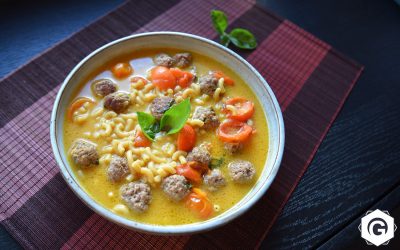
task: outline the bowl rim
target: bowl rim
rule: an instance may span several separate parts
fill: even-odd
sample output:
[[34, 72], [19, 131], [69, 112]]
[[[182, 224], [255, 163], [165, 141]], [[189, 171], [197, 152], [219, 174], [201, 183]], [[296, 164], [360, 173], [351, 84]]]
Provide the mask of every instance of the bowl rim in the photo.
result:
[[[163, 31], [157, 32], [148, 32], [136, 34], [120, 38], [104, 45], [90, 53], [75, 66], [67, 76], [63, 82], [57, 94], [53, 107], [50, 122], [50, 136], [53, 153], [62, 176], [74, 193], [92, 210], [106, 219], [126, 228], [146, 233], [162, 235], [179, 235], [207, 231], [226, 224], [244, 213], [251, 207], [264, 195], [271, 185], [275, 178], [280, 167], [284, 150], [285, 134], [284, 122], [279, 104], [271, 88], [267, 82], [253, 66], [238, 54], [216, 42], [200, 36], [181, 32]], [[274, 163], [271, 171], [258, 191], [246, 202], [237, 209], [223, 217], [195, 223], [179, 225], [159, 225], [143, 223], [127, 219], [110, 211], [98, 203], [81, 188], [79, 184], [70, 173], [67, 166], [61, 156], [62, 153], [57, 143], [56, 128], [57, 115], [60, 106], [59, 104], [64, 91], [71, 79], [87, 61], [102, 51], [124, 41], [142, 37], [160, 36], [161, 35], [184, 37], [199, 40], [220, 49], [234, 57], [247, 67], [262, 83], [273, 104], [273, 108], [278, 122], [278, 147]]]

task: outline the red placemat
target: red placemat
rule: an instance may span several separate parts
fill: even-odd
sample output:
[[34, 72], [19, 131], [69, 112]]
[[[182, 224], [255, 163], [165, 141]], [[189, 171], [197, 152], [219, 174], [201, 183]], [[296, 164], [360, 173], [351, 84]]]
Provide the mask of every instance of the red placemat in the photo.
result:
[[[0, 221], [24, 248], [151, 248], [215, 247], [248, 248], [256, 247], [267, 233], [303, 174], [361, 72], [362, 67], [339, 54], [328, 45], [290, 22], [282, 19], [258, 6], [252, 1], [233, 0], [229, 1], [179, 1], [175, 0], [163, 1], [148, 0], [144, 1], [130, 1], [47, 51], [2, 80], [0, 86], [0, 169]], [[267, 80], [276, 94], [284, 114], [286, 133], [286, 143], [284, 157], [279, 173], [269, 190], [253, 208], [242, 216], [225, 226], [209, 232], [188, 236], [171, 237], [155, 236], [130, 231], [106, 220], [94, 213], [73, 194], [60, 175], [52, 153], [49, 136], [49, 124], [51, 109], [60, 84], [72, 68], [89, 53], [100, 46], [118, 38], [135, 33], [166, 30], [192, 33], [212, 39], [217, 39], [209, 19], [210, 9], [221, 9], [227, 13], [232, 27], [242, 27], [250, 29], [258, 37], [259, 47], [253, 51], [237, 51], [258, 69]]]

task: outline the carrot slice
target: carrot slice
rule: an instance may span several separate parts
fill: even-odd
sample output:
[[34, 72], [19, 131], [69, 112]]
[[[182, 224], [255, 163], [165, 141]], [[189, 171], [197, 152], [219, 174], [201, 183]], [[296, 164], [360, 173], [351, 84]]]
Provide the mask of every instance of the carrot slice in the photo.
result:
[[178, 135], [177, 142], [177, 146], [179, 150], [185, 151], [187, 152], [191, 150], [195, 146], [196, 140], [196, 135], [195, 131], [190, 125], [186, 124], [185, 124], [183, 128], [180, 131]]
[[197, 184], [201, 183], [202, 178], [201, 177], [200, 173], [192, 168], [187, 164], [183, 164], [176, 167], [176, 173], [185, 177], [189, 180]]
[[185, 71], [181, 70], [178, 68], [171, 68], [170, 70], [175, 77], [176, 79], [176, 83], [183, 88], [185, 88], [191, 85], [192, 81], [193, 83], [194, 76], [192, 73]]
[[134, 140], [134, 146], [137, 147], [148, 147], [150, 146], [152, 142], [144, 135], [142, 131], [139, 131], [136, 136]]
[[214, 75], [217, 79], [224, 78], [224, 84], [232, 86], [233, 84], [234, 86], [234, 80], [232, 79], [226, 75], [221, 71], [216, 71], [215, 70]]
[[226, 101], [225, 104], [234, 106], [237, 110], [236, 113], [232, 113], [231, 111], [227, 109], [223, 109], [223, 112], [227, 113], [227, 117], [233, 119], [240, 121], [246, 121], [250, 118], [251, 118], [254, 113], [254, 103], [244, 98], [240, 97], [235, 97]]
[[112, 67], [111, 72], [112, 70], [113, 75], [117, 78], [124, 78], [130, 75], [133, 71], [133, 70], [129, 63], [125, 63], [125, 62], [123, 63], [118, 63]]
[[209, 218], [212, 215], [213, 211], [213, 206], [212, 204], [204, 192], [200, 190], [202, 192], [194, 191], [187, 196], [186, 201], [185, 203], [188, 208], [197, 214], [200, 218], [205, 219]]
[[233, 143], [242, 142], [246, 141], [250, 136], [252, 133], [252, 127], [243, 122], [231, 119], [226, 119], [225, 121], [221, 123], [217, 130], [217, 135], [220, 140], [225, 142], [229, 142]]
[[176, 85], [176, 79], [175, 77], [169, 69], [169, 68], [161, 66], [155, 66], [151, 71], [151, 78], [152, 82], [155, 86], [161, 90], [165, 90], [169, 88], [173, 89]]
[[83, 106], [86, 102], [92, 103], [96, 103], [93, 100], [87, 97], [80, 97], [74, 101], [70, 106], [68, 109], [67, 114], [68, 119], [71, 121], [73, 120], [73, 113], [78, 109]]

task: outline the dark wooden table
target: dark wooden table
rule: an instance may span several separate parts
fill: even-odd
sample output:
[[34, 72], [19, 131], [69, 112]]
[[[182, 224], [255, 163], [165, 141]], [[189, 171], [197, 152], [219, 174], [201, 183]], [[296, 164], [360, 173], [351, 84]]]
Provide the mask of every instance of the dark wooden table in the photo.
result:
[[[392, 0], [310, 0], [306, 1], [272, 0], [259, 0], [260, 4], [299, 25], [365, 66], [365, 70], [317, 153], [315, 158], [290, 199], [268, 237], [261, 247], [282, 249], [315, 247], [328, 248], [349, 248], [356, 249], [368, 246], [361, 238], [357, 227], [360, 222], [360, 218], [367, 210], [377, 208], [390, 211], [400, 228], [400, 53], [400, 7]], [[0, 40], [0, 78], [31, 58], [118, 5], [123, 0], [61, 1], [25, 1], [0, 3], [0, 29], [2, 34]], [[0, 249], [19, 249], [18, 244], [1, 226], [0, 231]], [[389, 245], [390, 248], [400, 248], [400, 237], [398, 231]]]

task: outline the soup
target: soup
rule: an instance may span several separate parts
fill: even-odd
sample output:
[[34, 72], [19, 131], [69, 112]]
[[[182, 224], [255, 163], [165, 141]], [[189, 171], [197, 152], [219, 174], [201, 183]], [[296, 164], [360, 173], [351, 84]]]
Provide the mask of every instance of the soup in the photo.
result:
[[268, 150], [268, 129], [263, 109], [253, 92], [237, 74], [211, 58], [199, 54], [167, 49], [139, 51], [107, 62], [88, 77], [72, 97], [64, 123], [64, 143], [72, 170], [82, 188], [98, 203], [115, 213], [128, 219], [148, 224], [167, 225], [187, 224], [206, 220], [219, 215], [239, 202], [253, 187], [264, 167]]

